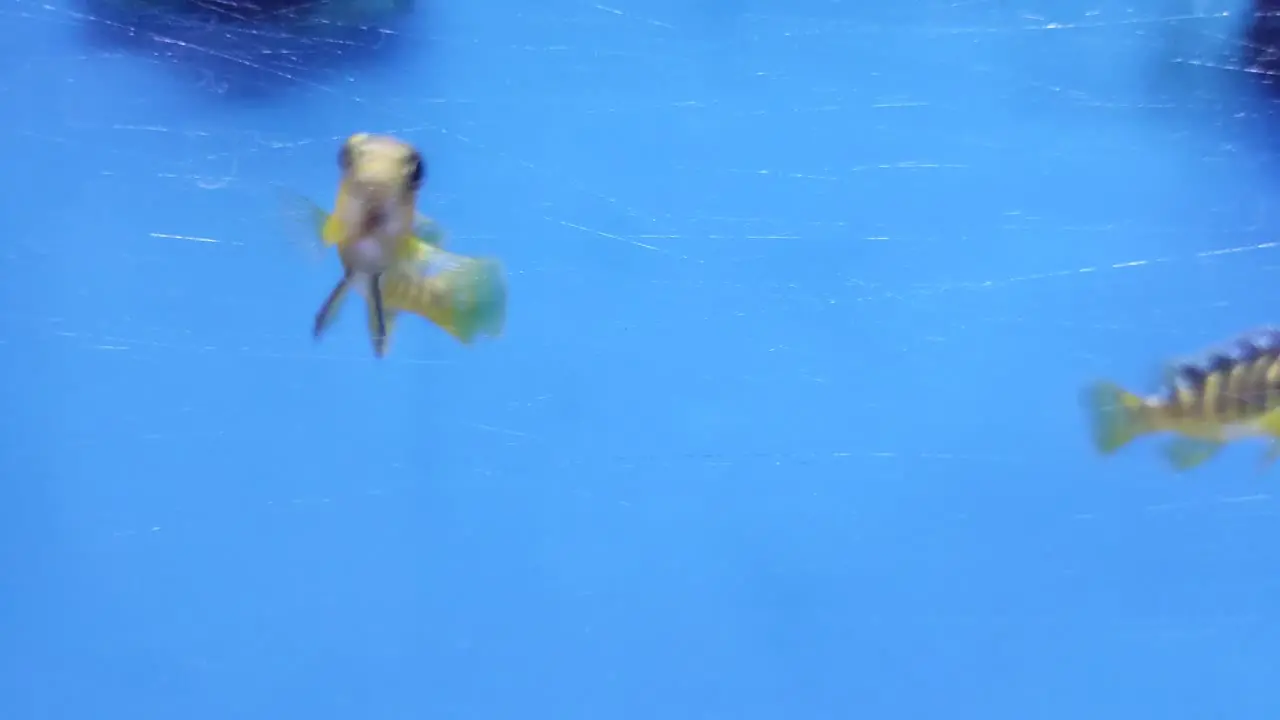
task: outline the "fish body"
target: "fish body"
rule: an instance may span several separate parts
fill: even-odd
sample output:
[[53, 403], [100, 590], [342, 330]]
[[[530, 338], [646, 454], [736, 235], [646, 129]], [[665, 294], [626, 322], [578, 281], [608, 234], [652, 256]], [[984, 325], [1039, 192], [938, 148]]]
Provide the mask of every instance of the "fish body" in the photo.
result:
[[506, 284], [499, 265], [493, 260], [470, 258], [445, 251], [440, 227], [416, 211], [417, 196], [426, 175], [425, 162], [413, 146], [390, 136], [355, 134], [344, 142], [337, 157], [341, 178], [332, 214], [308, 202], [307, 207], [322, 248], [336, 247], [344, 273], [316, 314], [312, 335], [318, 340], [335, 320], [344, 300], [354, 287], [366, 300], [368, 328], [376, 357], [384, 357], [397, 316], [405, 311], [433, 321], [462, 342], [469, 343], [479, 335], [500, 335], [505, 319]]
[[358, 133], [349, 137], [339, 149], [338, 162], [341, 177], [333, 212], [323, 217], [319, 238], [325, 246], [335, 246], [343, 267], [343, 275], [316, 314], [312, 335], [318, 339], [331, 324], [353, 283], [368, 285], [366, 293], [370, 330], [375, 353], [379, 358], [385, 354], [387, 341], [386, 313], [381, 288], [382, 276], [412, 242], [418, 192], [425, 178], [426, 170], [422, 156], [412, 145], [388, 136]]
[[1084, 403], [1091, 418], [1094, 443], [1099, 452], [1110, 455], [1139, 437], [1167, 432], [1176, 436], [1165, 449], [1166, 458], [1177, 470], [1189, 470], [1214, 456], [1225, 444], [1250, 437], [1270, 440], [1270, 447], [1263, 459], [1264, 466], [1280, 456], [1280, 329], [1267, 328], [1238, 337], [1228, 348], [1208, 352], [1202, 360], [1174, 363], [1167, 368], [1164, 386], [1154, 395], [1143, 397], [1108, 381], [1095, 382], [1085, 393]]

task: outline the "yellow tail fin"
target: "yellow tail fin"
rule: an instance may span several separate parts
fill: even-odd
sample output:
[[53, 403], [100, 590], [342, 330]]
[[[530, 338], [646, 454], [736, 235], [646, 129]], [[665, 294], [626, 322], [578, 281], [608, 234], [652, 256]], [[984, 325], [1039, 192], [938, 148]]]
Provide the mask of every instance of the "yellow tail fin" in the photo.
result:
[[1145, 406], [1141, 398], [1112, 383], [1103, 381], [1094, 384], [1085, 392], [1084, 403], [1090, 415], [1094, 442], [1099, 452], [1106, 454], [1114, 453], [1137, 437], [1149, 431], [1149, 427], [1143, 412]]
[[499, 336], [504, 329], [507, 297], [505, 281], [500, 265], [496, 261], [487, 259], [475, 259], [436, 277], [447, 289], [445, 296], [450, 299], [446, 304], [435, 306], [428, 314], [431, 319], [463, 343], [469, 343], [479, 336]]
[[383, 284], [384, 298], [389, 308], [414, 313], [436, 324], [464, 344], [469, 344], [480, 336], [499, 336], [505, 327], [507, 294], [505, 280], [500, 264], [496, 260], [471, 258], [420, 244], [424, 259], [415, 263], [404, 263], [385, 275]]

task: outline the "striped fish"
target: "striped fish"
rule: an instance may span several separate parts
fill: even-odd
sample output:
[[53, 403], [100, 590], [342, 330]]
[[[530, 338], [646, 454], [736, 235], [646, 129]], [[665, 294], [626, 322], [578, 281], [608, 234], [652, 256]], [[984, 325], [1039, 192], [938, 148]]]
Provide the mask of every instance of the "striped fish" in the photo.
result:
[[1164, 386], [1159, 393], [1144, 398], [1108, 381], [1099, 381], [1090, 386], [1084, 394], [1084, 404], [1091, 418], [1095, 446], [1103, 455], [1110, 455], [1137, 438], [1158, 433], [1170, 433], [1178, 436], [1165, 447], [1166, 458], [1176, 470], [1189, 470], [1212, 458], [1226, 443], [1247, 438], [1266, 438], [1272, 442], [1262, 461], [1264, 467], [1280, 456], [1280, 329], [1266, 328], [1240, 336], [1228, 348], [1208, 352], [1201, 360], [1173, 363], [1167, 370]]

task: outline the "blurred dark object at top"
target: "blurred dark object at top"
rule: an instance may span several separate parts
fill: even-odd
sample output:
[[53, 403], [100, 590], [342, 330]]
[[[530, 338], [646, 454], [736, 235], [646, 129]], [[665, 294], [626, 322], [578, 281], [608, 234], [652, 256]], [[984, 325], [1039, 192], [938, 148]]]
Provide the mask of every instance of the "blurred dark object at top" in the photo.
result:
[[1280, 75], [1280, 0], [1252, 0], [1252, 16], [1247, 23], [1246, 40], [1247, 64], [1250, 69], [1266, 76], [1269, 81], [1274, 82]]
[[117, 11], [138, 13], [159, 12], [207, 20], [252, 23], [260, 22], [289, 24], [314, 20], [332, 22], [374, 22], [411, 11], [414, 0], [100, 0], [100, 3], [115, 5]]
[[424, 29], [424, 0], [159, 0], [82, 0], [87, 10], [84, 26], [95, 42], [143, 54], [187, 72], [197, 86], [225, 95], [256, 99], [290, 87], [328, 85], [343, 68], [369, 61], [389, 59], [399, 47], [421, 48], [422, 40], [405, 35]]

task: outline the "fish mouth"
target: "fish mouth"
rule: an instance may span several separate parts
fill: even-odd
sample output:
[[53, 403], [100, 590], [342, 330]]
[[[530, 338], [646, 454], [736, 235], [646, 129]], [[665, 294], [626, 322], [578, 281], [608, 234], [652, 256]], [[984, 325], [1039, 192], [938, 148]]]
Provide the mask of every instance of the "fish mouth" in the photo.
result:
[[362, 216], [360, 229], [363, 234], [375, 234], [380, 232], [387, 224], [390, 216], [386, 209], [378, 205], [374, 205], [367, 208]]

